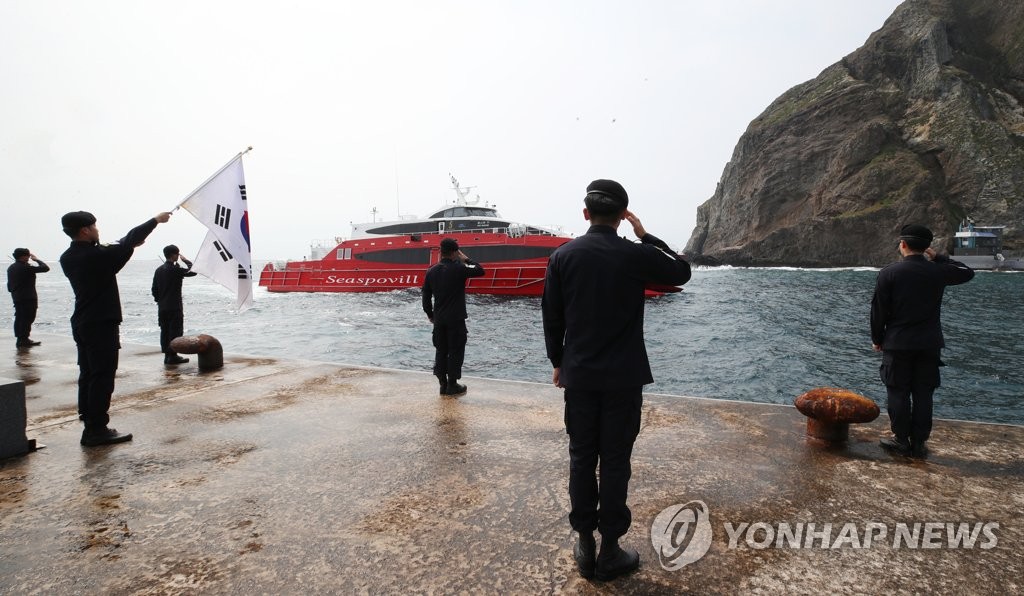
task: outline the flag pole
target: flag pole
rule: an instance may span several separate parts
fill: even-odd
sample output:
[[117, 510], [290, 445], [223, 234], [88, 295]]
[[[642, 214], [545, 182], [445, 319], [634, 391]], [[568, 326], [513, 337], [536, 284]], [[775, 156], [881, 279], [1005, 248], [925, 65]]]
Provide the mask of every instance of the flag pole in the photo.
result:
[[205, 181], [190, 193], [175, 206], [172, 212], [177, 210], [186, 202], [203, 189], [210, 181], [214, 179], [241, 157], [253, 149], [253, 146], [248, 146], [246, 150], [239, 153], [228, 161], [225, 165], [218, 170]]

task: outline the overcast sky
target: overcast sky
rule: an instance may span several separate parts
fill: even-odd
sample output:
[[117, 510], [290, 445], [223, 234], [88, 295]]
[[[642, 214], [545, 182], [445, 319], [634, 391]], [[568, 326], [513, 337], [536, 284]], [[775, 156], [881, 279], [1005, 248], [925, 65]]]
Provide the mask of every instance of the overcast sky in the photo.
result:
[[[900, 3], [896, 0], [454, 1], [339, 0], [318, 2], [89, 0], [0, 0], [0, 187], [3, 255], [21, 245], [54, 262], [67, 245], [58, 221], [64, 212], [82, 209], [95, 213], [103, 241], [113, 241], [157, 212], [170, 209], [245, 146], [255, 147], [244, 159], [254, 259], [302, 258], [311, 240], [349, 235], [350, 223], [426, 214], [453, 198], [448, 172], [511, 220], [585, 232], [581, 211], [585, 187], [593, 178], [615, 178], [629, 191], [631, 206], [649, 230], [681, 250], [694, 229], [696, 207], [711, 196], [738, 139], [747, 126], [773, 99], [860, 47]], [[193, 257], [205, 231], [187, 212], [179, 211], [139, 251], [155, 260], [161, 246], [173, 242]]]

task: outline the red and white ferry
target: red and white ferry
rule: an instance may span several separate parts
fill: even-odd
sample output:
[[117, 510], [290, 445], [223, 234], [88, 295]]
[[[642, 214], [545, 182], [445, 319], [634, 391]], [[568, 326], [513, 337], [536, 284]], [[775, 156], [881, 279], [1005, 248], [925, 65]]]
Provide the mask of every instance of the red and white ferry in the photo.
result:
[[452, 204], [445, 205], [427, 218], [353, 224], [351, 239], [339, 239], [333, 248], [325, 251], [325, 246], [313, 246], [310, 260], [288, 262], [280, 269], [268, 262], [261, 273], [260, 284], [272, 292], [378, 292], [421, 286], [427, 269], [440, 260], [439, 243], [445, 237], [455, 238], [464, 252], [484, 267], [486, 275], [468, 280], [467, 293], [531, 296], [541, 295], [548, 256], [559, 246], [570, 240], [571, 236], [554, 229], [511, 222], [501, 217], [493, 205], [479, 205], [480, 199], [467, 200], [470, 188], [461, 188], [457, 180], [451, 177], [458, 199]]

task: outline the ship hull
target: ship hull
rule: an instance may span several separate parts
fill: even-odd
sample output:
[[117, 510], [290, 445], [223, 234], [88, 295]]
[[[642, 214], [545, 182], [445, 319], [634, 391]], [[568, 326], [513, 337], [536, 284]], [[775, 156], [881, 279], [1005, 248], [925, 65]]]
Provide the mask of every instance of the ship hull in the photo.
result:
[[958, 255], [953, 255], [952, 258], [963, 263], [972, 269], [981, 270], [1010, 271], [1024, 270], [1024, 258], [1016, 257], [1006, 257], [1001, 261], [992, 256]]
[[[448, 233], [352, 240], [341, 242], [321, 260], [291, 261], [280, 268], [268, 262], [261, 274], [259, 284], [271, 292], [328, 292], [351, 293], [383, 292], [422, 287], [426, 271], [440, 260], [439, 243], [443, 237], [457, 237], [462, 251], [475, 260], [485, 269], [485, 275], [467, 280], [466, 293], [511, 296], [538, 296], [542, 295], [548, 258], [555, 249], [571, 239], [565, 236], [541, 235], [514, 237], [496, 233]], [[644, 292], [650, 297], [681, 291], [678, 287], [651, 284]], [[413, 263], [384, 262], [389, 259], [393, 261], [402, 259], [421, 261]]]
[[[427, 266], [394, 268], [365, 268], [356, 270], [327, 267], [319, 267], [314, 264], [308, 264], [303, 268], [290, 267], [280, 270], [264, 268], [259, 283], [271, 292], [342, 292], [347, 293], [380, 292], [422, 287]], [[520, 296], [540, 296], [543, 289], [543, 280], [547, 261], [543, 263], [515, 265], [507, 264], [498, 266], [483, 264], [486, 272], [485, 276], [468, 280], [466, 293]]]

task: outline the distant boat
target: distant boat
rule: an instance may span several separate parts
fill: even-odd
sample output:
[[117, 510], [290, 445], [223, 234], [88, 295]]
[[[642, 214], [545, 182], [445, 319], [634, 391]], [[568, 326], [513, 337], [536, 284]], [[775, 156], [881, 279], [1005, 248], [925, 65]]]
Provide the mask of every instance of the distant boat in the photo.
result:
[[[309, 260], [290, 261], [280, 266], [268, 262], [262, 271], [259, 284], [271, 292], [379, 292], [422, 287], [425, 271], [440, 260], [440, 241], [447, 237], [455, 238], [466, 255], [483, 266], [486, 275], [468, 280], [466, 293], [520, 296], [541, 296], [549, 255], [572, 238], [559, 230], [507, 221], [489, 204], [479, 205], [480, 199], [466, 200], [470, 188], [461, 188], [456, 178], [450, 177], [458, 199], [452, 204], [444, 205], [428, 217], [352, 224], [352, 238], [312, 245]], [[655, 296], [680, 291], [679, 287], [648, 285], [646, 296]]]
[[1002, 233], [1006, 226], [977, 226], [972, 219], [968, 218], [961, 222], [958, 230], [955, 235], [955, 239], [953, 255], [955, 259], [974, 269], [985, 270], [1024, 270], [1024, 257], [1005, 255], [1002, 250]]

